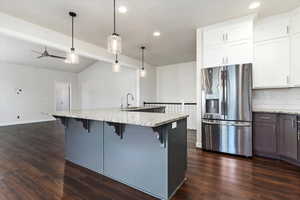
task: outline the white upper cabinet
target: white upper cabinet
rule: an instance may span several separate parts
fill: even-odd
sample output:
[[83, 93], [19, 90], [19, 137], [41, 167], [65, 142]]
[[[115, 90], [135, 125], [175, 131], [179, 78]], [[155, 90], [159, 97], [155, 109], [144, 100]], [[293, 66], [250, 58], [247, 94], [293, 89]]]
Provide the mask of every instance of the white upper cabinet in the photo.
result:
[[300, 33], [296, 34], [291, 37], [291, 76], [291, 82], [292, 86], [300, 87], [300, 54], [299, 56], [300, 48]]
[[272, 40], [256, 43], [254, 49], [255, 49], [253, 73], [253, 82], [254, 88], [283, 88], [289, 86], [290, 62], [290, 53], [289, 38], [279, 38], [281, 39]]
[[221, 66], [223, 65], [225, 61], [224, 60], [224, 48], [223, 46], [216, 45], [214, 46], [204, 47], [203, 52], [203, 66], [206, 67], [210, 67]]
[[299, 34], [300, 32], [300, 9], [299, 9], [295, 11], [291, 14], [290, 29], [291, 34]]
[[231, 25], [228, 26], [225, 35], [226, 42], [238, 42], [246, 40], [252, 40], [253, 36], [253, 20], [246, 20], [246, 21], [239, 23], [238, 23]]
[[254, 15], [238, 19], [229, 21], [225, 23], [218, 24], [211, 26], [203, 28], [203, 40], [202, 44], [203, 67], [211, 67], [227, 65], [232, 64], [238, 64], [249, 63], [253, 61], [253, 29]]
[[224, 29], [220, 28], [214, 28], [212, 29], [208, 29], [204, 31], [203, 36], [203, 45], [207, 47], [208, 46], [217, 46], [223, 44], [225, 40], [225, 33]]
[[227, 49], [227, 55], [225, 58], [225, 63], [228, 65], [238, 64], [251, 63], [253, 62], [253, 44], [252, 40], [245, 40], [243, 41], [237, 42], [228, 44]]
[[300, 58], [299, 54], [300, 50], [300, 9], [296, 10], [291, 14], [291, 38], [290, 36], [291, 43], [290, 41], [291, 47], [291, 82], [292, 86], [296, 87], [300, 87]]
[[290, 15], [286, 14], [275, 16], [274, 16], [266, 18], [262, 20], [260, 20], [255, 24], [254, 33], [254, 40], [255, 42], [259, 42], [268, 40], [275, 39], [283, 37], [287, 37], [289, 35], [290, 25]]

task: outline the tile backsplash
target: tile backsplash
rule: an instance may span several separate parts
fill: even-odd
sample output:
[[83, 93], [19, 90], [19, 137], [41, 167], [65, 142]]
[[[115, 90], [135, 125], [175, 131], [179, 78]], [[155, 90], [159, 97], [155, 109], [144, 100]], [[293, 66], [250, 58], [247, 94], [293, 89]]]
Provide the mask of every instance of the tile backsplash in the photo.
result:
[[291, 88], [289, 89], [273, 89], [257, 90], [253, 90], [253, 108], [256, 109], [273, 109], [300, 110], [300, 88]]

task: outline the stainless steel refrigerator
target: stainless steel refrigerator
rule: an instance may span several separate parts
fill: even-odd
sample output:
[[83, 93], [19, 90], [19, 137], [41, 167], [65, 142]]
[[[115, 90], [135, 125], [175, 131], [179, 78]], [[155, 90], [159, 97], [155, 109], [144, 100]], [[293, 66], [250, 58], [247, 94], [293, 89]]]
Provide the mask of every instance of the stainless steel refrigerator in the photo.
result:
[[207, 150], [251, 157], [252, 155], [252, 64], [243, 64], [239, 65], [235, 65], [202, 69], [202, 141], [203, 149]]

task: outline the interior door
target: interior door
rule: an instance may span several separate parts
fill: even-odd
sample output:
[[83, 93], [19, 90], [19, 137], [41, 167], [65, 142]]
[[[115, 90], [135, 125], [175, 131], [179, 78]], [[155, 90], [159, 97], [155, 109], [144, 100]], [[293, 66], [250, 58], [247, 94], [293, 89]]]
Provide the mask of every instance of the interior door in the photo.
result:
[[69, 83], [57, 82], [55, 84], [55, 101], [56, 111], [70, 111], [70, 96], [71, 90], [70, 85]]
[[227, 66], [226, 71], [225, 96], [225, 120], [234, 121], [252, 121], [252, 110], [251, 112], [252, 107], [251, 102], [252, 80], [252, 64], [245, 64], [241, 65], [235, 65]]

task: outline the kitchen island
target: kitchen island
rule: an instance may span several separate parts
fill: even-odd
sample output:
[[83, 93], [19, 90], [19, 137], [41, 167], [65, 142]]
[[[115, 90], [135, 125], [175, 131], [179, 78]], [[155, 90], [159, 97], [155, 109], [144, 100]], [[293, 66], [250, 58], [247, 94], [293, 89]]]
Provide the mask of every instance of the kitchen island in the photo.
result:
[[68, 112], [58, 112], [53, 114], [54, 117], [60, 119], [65, 128], [65, 159], [80, 166], [84, 167], [153, 196], [165, 200], [170, 199], [184, 182], [187, 165], [187, 115], [181, 114], [171, 114], [148, 112], [143, 112], [143, 109], [130, 110], [110, 109], [100, 109], [96, 110], [79, 110]]

